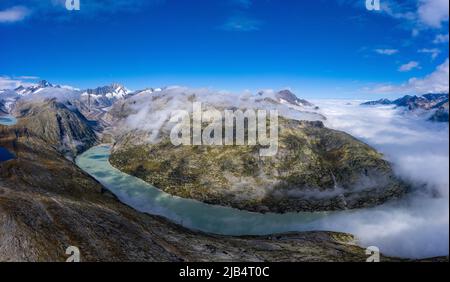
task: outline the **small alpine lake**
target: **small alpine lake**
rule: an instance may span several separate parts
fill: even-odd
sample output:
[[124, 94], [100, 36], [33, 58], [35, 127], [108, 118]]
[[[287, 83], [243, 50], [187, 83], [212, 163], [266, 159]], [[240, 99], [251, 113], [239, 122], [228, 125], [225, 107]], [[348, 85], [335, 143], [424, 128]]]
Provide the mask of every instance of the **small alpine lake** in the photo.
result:
[[17, 123], [17, 119], [12, 116], [8, 115], [4, 116], [0, 116], [0, 125], [10, 126], [15, 124]]

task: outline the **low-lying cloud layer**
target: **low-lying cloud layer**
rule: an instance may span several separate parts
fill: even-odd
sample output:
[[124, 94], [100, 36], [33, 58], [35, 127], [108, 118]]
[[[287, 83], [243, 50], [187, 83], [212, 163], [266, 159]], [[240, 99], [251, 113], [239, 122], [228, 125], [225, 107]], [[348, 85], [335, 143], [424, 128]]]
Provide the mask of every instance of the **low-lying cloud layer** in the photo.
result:
[[328, 119], [327, 126], [347, 132], [373, 146], [385, 155], [388, 160], [393, 163], [395, 172], [402, 178], [409, 182], [414, 184], [414, 192], [404, 199], [372, 209], [351, 212], [344, 215], [333, 215], [316, 223], [321, 229], [343, 231], [357, 235], [364, 245], [374, 245], [379, 247], [384, 254], [418, 258], [448, 255], [449, 244], [449, 129], [448, 124], [441, 124], [425, 121], [422, 116], [389, 107], [365, 107], [359, 106], [359, 102], [354, 102], [350, 105], [342, 101], [316, 101], [322, 108]]
[[263, 91], [258, 94], [245, 93], [240, 95], [215, 91], [208, 89], [193, 89], [175, 86], [163, 90], [154, 92], [149, 90], [139, 93], [127, 100], [133, 112], [125, 120], [126, 130], [138, 130], [147, 132], [149, 136], [149, 143], [157, 142], [161, 131], [168, 130], [172, 127], [168, 123], [172, 115], [181, 110], [182, 111], [192, 112], [193, 102], [201, 102], [204, 110], [211, 108], [221, 111], [227, 109], [232, 109], [277, 110], [280, 115], [288, 118], [300, 120], [323, 120], [324, 117], [314, 111], [316, 110], [311, 107], [299, 107], [294, 105], [281, 103], [276, 97], [276, 92], [269, 90]]

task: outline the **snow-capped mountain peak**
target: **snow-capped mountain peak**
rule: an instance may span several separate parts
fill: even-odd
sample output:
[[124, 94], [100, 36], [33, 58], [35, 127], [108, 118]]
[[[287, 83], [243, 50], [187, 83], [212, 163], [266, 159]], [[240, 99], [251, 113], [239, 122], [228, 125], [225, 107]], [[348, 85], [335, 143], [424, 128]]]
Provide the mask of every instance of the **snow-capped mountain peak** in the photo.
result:
[[288, 105], [286, 106], [301, 107], [313, 107], [314, 105], [306, 100], [298, 98], [296, 95], [289, 90], [285, 89], [277, 92], [273, 90], [269, 89], [270, 90], [262, 90], [257, 94], [261, 97], [264, 97], [269, 98], [274, 100], [278, 103]]
[[89, 110], [93, 107], [100, 109], [101, 108], [107, 108], [111, 106], [118, 100], [124, 99], [132, 92], [120, 84], [113, 83], [113, 84], [106, 86], [99, 87], [92, 89], [87, 89], [82, 92], [81, 96], [81, 100], [87, 103]]
[[277, 99], [282, 103], [288, 103], [292, 104], [296, 106], [303, 106], [312, 107], [313, 105], [309, 102], [303, 99], [298, 98], [296, 95], [289, 90], [280, 90], [276, 95]]
[[128, 95], [131, 92], [123, 86], [124, 85], [114, 83], [108, 86], [99, 87], [94, 89], [88, 89], [84, 92], [90, 95], [97, 96], [105, 97], [109, 99], [121, 99]]
[[43, 80], [34, 85], [26, 87], [22, 85], [21, 85], [13, 90], [18, 94], [23, 96], [31, 94], [35, 94], [46, 88], [54, 88], [52, 87], [60, 88], [59, 86], [55, 86], [49, 82], [45, 80]]
[[38, 82], [38, 86], [41, 88], [54, 87], [53, 84], [52, 84], [49, 82], [45, 80], [41, 80], [43, 81]]

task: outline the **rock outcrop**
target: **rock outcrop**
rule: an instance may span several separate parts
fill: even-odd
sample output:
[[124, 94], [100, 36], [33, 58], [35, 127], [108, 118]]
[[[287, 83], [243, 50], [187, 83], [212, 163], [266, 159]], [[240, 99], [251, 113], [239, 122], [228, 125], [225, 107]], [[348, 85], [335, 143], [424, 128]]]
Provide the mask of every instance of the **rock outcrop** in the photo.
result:
[[75, 107], [69, 108], [66, 104], [59, 102], [55, 99], [49, 99], [42, 101], [20, 101], [15, 105], [14, 114], [18, 117], [19, 121], [16, 127], [20, 128], [26, 134], [39, 136], [40, 139], [44, 140], [55, 149], [67, 157], [73, 159], [79, 153], [91, 147], [97, 143], [97, 134], [93, 129], [94, 123], [87, 120]]

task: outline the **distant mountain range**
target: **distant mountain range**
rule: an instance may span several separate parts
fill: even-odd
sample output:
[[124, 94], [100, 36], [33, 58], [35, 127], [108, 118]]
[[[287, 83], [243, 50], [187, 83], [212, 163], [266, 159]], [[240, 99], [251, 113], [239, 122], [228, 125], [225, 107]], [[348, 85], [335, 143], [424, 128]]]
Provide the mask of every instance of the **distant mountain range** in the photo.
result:
[[[116, 83], [91, 89], [82, 90], [53, 84], [45, 80], [43, 80], [32, 86], [20, 86], [14, 89], [0, 90], [0, 114], [6, 114], [12, 111], [14, 106], [18, 100], [42, 100], [55, 98], [59, 101], [75, 107], [89, 119], [97, 120], [102, 119], [103, 116], [116, 101], [123, 100], [134, 95], [138, 95], [159, 92], [168, 88], [149, 88], [135, 91], [131, 91], [122, 85]], [[270, 91], [262, 91], [255, 95], [257, 101], [268, 104], [279, 105], [283, 105], [289, 108], [315, 108], [313, 104], [303, 99], [299, 99], [296, 95], [289, 90], [283, 90], [278, 92]]]
[[61, 86], [57, 85], [54, 86], [54, 85], [45, 80], [43, 80], [38, 83], [38, 84], [31, 86], [26, 87], [21, 85], [13, 90], [18, 94], [23, 96], [33, 94], [35, 94], [46, 88], [61, 88]]
[[414, 111], [421, 110], [426, 112], [430, 114], [429, 120], [439, 122], [449, 122], [449, 93], [430, 93], [419, 96], [413, 96], [407, 95], [401, 98], [395, 100], [383, 99], [362, 103], [361, 105], [365, 106], [382, 105], [394, 105], [397, 107], [403, 107], [410, 111]]
[[[180, 99], [181, 94], [190, 90], [178, 87], [160, 88], [151, 88], [135, 91], [131, 91], [119, 83], [90, 89], [80, 90], [75, 88], [57, 85], [43, 80], [33, 85], [22, 85], [13, 89], [0, 90], [0, 115], [11, 114], [27, 122], [31, 131], [45, 139], [67, 157], [72, 158], [80, 152], [91, 146], [98, 141], [95, 132], [100, 133], [114, 126], [116, 121], [128, 115], [134, 103], [143, 97], [145, 101], [153, 99], [159, 93], [168, 98], [167, 104], [172, 99]], [[270, 91], [263, 91], [251, 97], [244, 96], [237, 99], [231, 98], [232, 103], [236, 102], [235, 106], [245, 104], [261, 108], [279, 108], [283, 114], [300, 115], [306, 119], [314, 119], [325, 120], [323, 116], [314, 111], [314, 105], [307, 101], [296, 97], [290, 90], [283, 90], [278, 92]], [[213, 97], [218, 97], [217, 93], [195, 93], [194, 96], [209, 95]], [[183, 104], [179, 106], [188, 107], [190, 102], [182, 97]], [[167, 103], [160, 106], [166, 107]]]
[[125, 98], [125, 97], [132, 92], [123, 86], [119, 84], [112, 84], [112, 85], [100, 87], [94, 89], [90, 89], [84, 90], [80, 97], [83, 99], [88, 99], [89, 105], [93, 105], [95, 108], [108, 107], [112, 105], [117, 100]]
[[[121, 99], [128, 95], [131, 92], [123, 86], [119, 84], [113, 84], [93, 89], [80, 90], [67, 87], [63, 87], [59, 85], [55, 85], [45, 80], [43, 80], [34, 85], [26, 87], [22, 85], [12, 90], [2, 90], [7, 91], [17, 94], [15, 98], [25, 97], [32, 98], [39, 94], [44, 97], [48, 97], [49, 94], [62, 99], [67, 98], [67, 94], [70, 93], [70, 98], [75, 98], [85, 100], [95, 108], [111, 106], [116, 100]], [[59, 89], [64, 89], [66, 93], [55, 93]], [[62, 96], [55, 96], [60, 95]]]
[[0, 90], [0, 114], [4, 115], [13, 112], [18, 101], [43, 101], [55, 98], [59, 102], [64, 104], [69, 107], [76, 107], [88, 120], [101, 120], [108, 107], [110, 107], [117, 101], [124, 98], [132, 92], [119, 84], [114, 84], [93, 89], [80, 90], [74, 88], [55, 85], [45, 80], [43, 80], [34, 85], [28, 86], [22, 85], [14, 89]]

